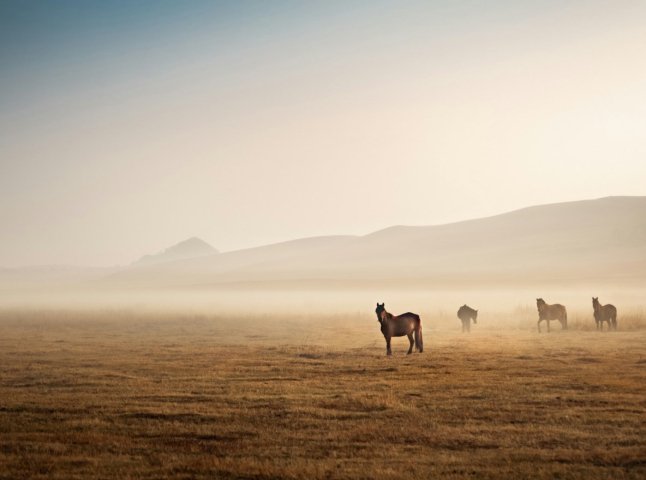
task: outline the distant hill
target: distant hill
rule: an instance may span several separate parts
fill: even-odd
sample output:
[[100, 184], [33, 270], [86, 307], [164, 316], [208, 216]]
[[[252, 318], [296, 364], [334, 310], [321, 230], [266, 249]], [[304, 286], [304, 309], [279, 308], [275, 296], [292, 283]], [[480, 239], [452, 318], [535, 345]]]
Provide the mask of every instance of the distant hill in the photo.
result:
[[196, 237], [192, 237], [174, 245], [157, 254], [144, 256], [132, 264], [134, 266], [145, 266], [180, 260], [202, 257], [219, 253], [216, 249], [204, 241]]
[[523, 284], [537, 282], [646, 281], [646, 197], [609, 197], [600, 199], [536, 206], [490, 217], [437, 226], [392, 227], [364, 236], [342, 236], [310, 238], [216, 255], [202, 255], [198, 258], [172, 260], [173, 254], [165, 252], [156, 257], [164, 261], [141, 261], [129, 268], [109, 276], [106, 282], [125, 286], [259, 286], [266, 285], [307, 286], [327, 285], [331, 286], [385, 284], [397, 285], [470, 283], [484, 286], [492, 282]]

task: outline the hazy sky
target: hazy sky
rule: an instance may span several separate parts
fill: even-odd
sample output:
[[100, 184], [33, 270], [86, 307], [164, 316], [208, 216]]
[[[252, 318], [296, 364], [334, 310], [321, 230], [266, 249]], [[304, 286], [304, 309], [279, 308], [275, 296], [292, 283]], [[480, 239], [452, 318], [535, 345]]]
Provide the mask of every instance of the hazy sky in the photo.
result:
[[80, 1], [0, 1], [0, 266], [45, 264], [122, 265], [191, 236], [199, 236], [223, 251], [306, 236], [329, 234], [362, 234], [395, 224], [435, 224], [498, 213], [528, 205], [615, 195], [646, 195], [646, 1], [443, 1], [237, 2]]

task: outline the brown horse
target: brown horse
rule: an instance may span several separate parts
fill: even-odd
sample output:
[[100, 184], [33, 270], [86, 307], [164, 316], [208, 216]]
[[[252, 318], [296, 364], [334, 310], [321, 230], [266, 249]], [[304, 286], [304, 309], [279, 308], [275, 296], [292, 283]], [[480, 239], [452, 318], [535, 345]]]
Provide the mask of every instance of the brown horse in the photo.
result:
[[537, 325], [539, 334], [541, 331], [541, 321], [546, 320], [547, 322], [547, 331], [550, 332], [550, 320], [557, 320], [561, 323], [563, 331], [567, 329], [567, 313], [566, 309], [563, 305], [557, 304], [549, 305], [541, 298], [537, 298], [537, 305], [539, 316]]
[[457, 313], [458, 318], [462, 321], [462, 332], [464, 333], [465, 331], [470, 332], [471, 319], [475, 325], [477, 321], [478, 310], [473, 309], [466, 305], [461, 306]]
[[384, 302], [381, 304], [377, 303], [376, 313], [378, 321], [381, 326], [381, 331], [385, 337], [387, 350], [387, 355], [392, 355], [391, 346], [391, 338], [394, 337], [408, 336], [410, 346], [407, 354], [411, 354], [414, 346], [419, 353], [423, 352], [422, 326], [420, 317], [416, 314], [409, 312], [396, 316], [386, 311]]
[[597, 330], [603, 330], [603, 323], [605, 320], [608, 324], [608, 330], [612, 329], [617, 331], [617, 310], [615, 306], [611, 304], [601, 305], [597, 297], [593, 297], [592, 301], [594, 313], [594, 317], [596, 324]]

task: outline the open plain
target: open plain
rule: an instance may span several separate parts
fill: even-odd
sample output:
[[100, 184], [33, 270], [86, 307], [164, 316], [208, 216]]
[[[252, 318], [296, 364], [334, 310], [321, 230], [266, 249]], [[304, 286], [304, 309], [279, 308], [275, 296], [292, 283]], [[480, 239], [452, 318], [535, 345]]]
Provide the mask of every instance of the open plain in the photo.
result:
[[393, 340], [394, 355], [389, 359], [374, 315], [271, 315], [239, 316], [137, 312], [132, 310], [44, 311], [4, 310], [0, 315], [0, 478], [95, 478], [433, 478], [645, 478], [646, 469], [646, 331], [636, 315], [617, 332], [597, 332], [573, 320], [568, 332], [553, 324], [551, 334], [537, 334], [531, 315], [508, 326], [481, 321], [467, 334], [460, 334], [458, 318], [423, 316], [425, 353], [406, 356], [406, 338]]

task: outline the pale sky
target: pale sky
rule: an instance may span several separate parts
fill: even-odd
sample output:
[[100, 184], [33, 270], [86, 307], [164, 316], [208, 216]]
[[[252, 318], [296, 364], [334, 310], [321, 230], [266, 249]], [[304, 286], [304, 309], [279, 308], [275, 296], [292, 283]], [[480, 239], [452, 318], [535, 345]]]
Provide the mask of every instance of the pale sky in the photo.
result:
[[617, 195], [646, 195], [646, 1], [403, 1], [239, 2], [79, 1], [71, 2], [0, 1], [0, 266], [53, 264], [98, 266], [124, 264], [195, 235], [224, 251], [314, 235], [363, 234], [396, 224], [437, 224], [494, 214], [530, 205]]

